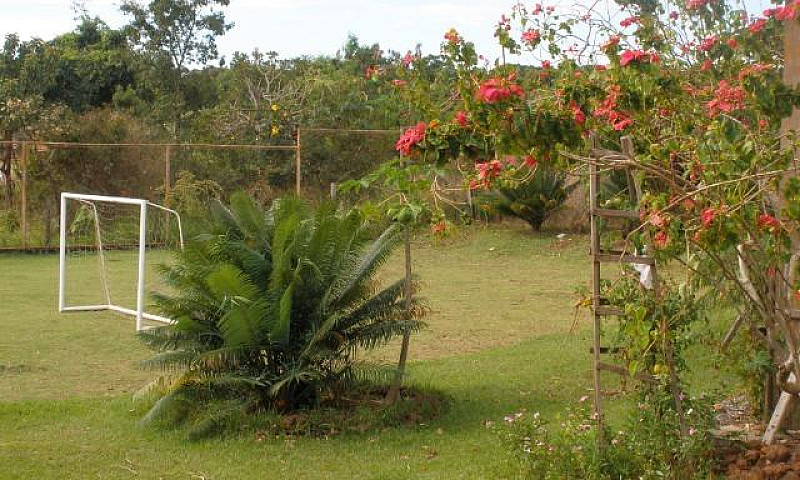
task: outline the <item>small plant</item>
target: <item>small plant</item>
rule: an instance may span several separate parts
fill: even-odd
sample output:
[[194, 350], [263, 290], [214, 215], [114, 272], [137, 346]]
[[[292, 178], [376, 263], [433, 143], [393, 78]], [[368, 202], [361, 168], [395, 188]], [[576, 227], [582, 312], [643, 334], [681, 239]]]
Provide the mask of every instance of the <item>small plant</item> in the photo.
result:
[[[520, 463], [523, 478], [550, 480], [584, 479], [588, 480], [645, 479], [668, 479], [703, 478], [708, 475], [712, 466], [708, 430], [712, 424], [713, 417], [709, 402], [702, 400], [686, 400], [692, 407], [687, 416], [691, 425], [689, 435], [681, 436], [676, 414], [662, 410], [662, 414], [656, 416], [657, 409], [648, 401], [639, 402], [637, 409], [631, 410], [622, 429], [613, 433], [608, 427], [602, 431], [590, 411], [588, 397], [583, 397], [577, 406], [565, 416], [549, 423], [538, 414], [516, 413], [505, 417], [505, 426], [496, 429], [505, 445], [514, 452], [514, 456]], [[657, 402], [665, 396], [656, 394], [649, 397]]]
[[565, 173], [540, 165], [530, 179], [525, 180], [513, 187], [499, 187], [489, 201], [489, 205], [502, 214], [522, 219], [528, 223], [534, 231], [539, 231], [543, 223], [554, 213], [562, 207], [577, 184], [567, 184], [567, 178]]

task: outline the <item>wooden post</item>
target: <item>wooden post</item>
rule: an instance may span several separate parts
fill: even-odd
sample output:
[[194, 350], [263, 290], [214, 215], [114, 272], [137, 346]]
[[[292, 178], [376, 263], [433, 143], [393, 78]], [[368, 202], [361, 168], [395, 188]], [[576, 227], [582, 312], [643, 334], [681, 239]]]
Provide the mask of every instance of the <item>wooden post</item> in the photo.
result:
[[330, 185], [330, 199], [334, 202], [337, 198], [337, 192], [338, 194], [337, 186], [335, 182], [331, 182]]
[[299, 197], [301, 193], [301, 129], [298, 125], [296, 135], [296, 148], [295, 171], [296, 176], [295, 183], [295, 187], [296, 193]]
[[[412, 270], [411, 247], [411, 227], [407, 224], [403, 226], [404, 230], [405, 276], [404, 284], [405, 292], [404, 297], [406, 318], [410, 320], [412, 317], [412, 307], [413, 285]], [[400, 392], [405, 372], [409, 348], [411, 331], [406, 331], [403, 336], [399, 361], [397, 370], [395, 376], [394, 382], [386, 396], [386, 402], [389, 406], [393, 404], [400, 398]]]
[[27, 177], [29, 154], [29, 146], [28, 142], [21, 142], [21, 149], [20, 165], [21, 169], [20, 208], [21, 229], [20, 233], [22, 246], [23, 250], [27, 250], [28, 246], [28, 219], [27, 212], [28, 208], [27, 203]]
[[[601, 279], [601, 266], [597, 255], [600, 253], [600, 243], [599, 232], [595, 212], [597, 208], [597, 197], [599, 192], [598, 173], [597, 165], [592, 158], [590, 165], [590, 193], [590, 247], [592, 258], [592, 301], [594, 321], [593, 325], [594, 347], [593, 351], [594, 359], [594, 414], [598, 424], [598, 444], [602, 445], [603, 420], [602, 409], [602, 398], [600, 374], [601, 352], [601, 317], [598, 313], [601, 302], [601, 293], [600, 289]], [[592, 136], [591, 145], [592, 150], [597, 147], [597, 140]]]
[[164, 159], [165, 174], [164, 187], [164, 205], [169, 208], [170, 207], [171, 189], [171, 145], [167, 145], [165, 148]]

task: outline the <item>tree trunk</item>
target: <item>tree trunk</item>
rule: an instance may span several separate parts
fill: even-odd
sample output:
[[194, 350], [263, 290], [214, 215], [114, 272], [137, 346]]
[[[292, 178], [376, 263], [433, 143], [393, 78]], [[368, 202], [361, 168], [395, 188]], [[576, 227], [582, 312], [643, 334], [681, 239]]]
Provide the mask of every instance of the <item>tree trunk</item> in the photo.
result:
[[[398, 365], [393, 384], [387, 394], [385, 401], [386, 405], [393, 405], [399, 398], [407, 361], [411, 331], [406, 331], [403, 337]], [[406, 318], [411, 320], [412, 314], [412, 301], [413, 289], [412, 276], [410, 226], [404, 225], [404, 232], [405, 268], [405, 302]]]
[[[13, 180], [11, 176], [13, 157], [13, 146], [10, 142], [4, 145], [4, 152], [0, 166], [0, 172], [3, 176], [5, 184], [6, 207], [10, 209], [14, 207], [13, 184]], [[3, 132], [3, 141], [12, 141], [12, 132], [8, 130]]]

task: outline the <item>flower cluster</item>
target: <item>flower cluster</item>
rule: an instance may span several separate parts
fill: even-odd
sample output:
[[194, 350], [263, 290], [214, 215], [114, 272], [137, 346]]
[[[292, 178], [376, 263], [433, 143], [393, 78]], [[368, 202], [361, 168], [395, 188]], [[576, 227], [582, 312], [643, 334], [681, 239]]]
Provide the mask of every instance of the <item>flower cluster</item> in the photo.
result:
[[412, 148], [421, 142], [425, 139], [426, 124], [424, 122], [420, 122], [415, 126], [406, 130], [403, 134], [397, 141], [395, 145], [395, 150], [406, 156], [410, 156], [412, 152]]
[[715, 117], [722, 113], [730, 113], [734, 111], [743, 109], [745, 106], [746, 91], [740, 86], [732, 86], [725, 80], [721, 80], [715, 92], [714, 99], [710, 100], [706, 105], [707, 113], [709, 117]]
[[522, 41], [529, 45], [534, 46], [539, 42], [541, 38], [541, 34], [539, 30], [534, 29], [530, 29], [525, 31], [522, 35]]
[[525, 94], [522, 88], [515, 82], [516, 76], [513, 74], [505, 78], [498, 77], [494, 77], [481, 84], [476, 94], [476, 98], [488, 104], [493, 104], [507, 99], [513, 96], [520, 98], [524, 98]]
[[618, 85], [612, 85], [609, 89], [608, 94], [599, 107], [594, 110], [593, 115], [599, 118], [605, 118], [610, 125], [617, 131], [621, 131], [630, 126], [633, 122], [629, 115], [621, 111], [617, 110], [618, 105], [617, 102], [622, 88]]
[[657, 53], [653, 52], [647, 52], [640, 50], [625, 50], [620, 57], [620, 65], [624, 67], [632, 63], [659, 63], [661, 59]]

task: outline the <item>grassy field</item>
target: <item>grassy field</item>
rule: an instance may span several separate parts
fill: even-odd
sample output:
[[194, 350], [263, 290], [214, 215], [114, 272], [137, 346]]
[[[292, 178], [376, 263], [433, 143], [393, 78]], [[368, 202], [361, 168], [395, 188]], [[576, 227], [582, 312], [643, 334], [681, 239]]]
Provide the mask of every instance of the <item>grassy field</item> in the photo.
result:
[[[426, 319], [430, 327], [412, 339], [410, 383], [437, 388], [453, 398], [451, 409], [431, 424], [323, 438], [270, 438], [259, 441], [253, 434], [189, 444], [178, 434], [142, 429], [136, 423], [148, 406], [133, 402], [131, 394], [153, 375], [137, 366], [149, 353], [135, 338], [133, 320], [108, 313], [61, 314], [57, 314], [57, 256], [7, 255], [0, 258], [0, 479], [58, 478], [221, 479], [278, 478], [316, 479], [357, 478], [393, 479], [406, 478], [507, 478], [515, 474], [508, 455], [484, 422], [501, 422], [504, 415], [523, 410], [549, 416], [563, 411], [591, 390], [588, 316], [578, 317], [574, 333], [574, 287], [588, 282], [589, 266], [586, 237], [577, 236], [558, 242], [551, 236], [532, 236], [523, 228], [473, 229], [437, 247], [420, 238], [414, 253], [414, 266], [424, 282], [423, 293], [435, 311]], [[94, 288], [93, 268], [75, 269], [73, 284]], [[385, 270], [386, 279], [401, 276], [401, 259], [397, 256]], [[393, 361], [398, 349], [392, 344], [374, 356]]]

